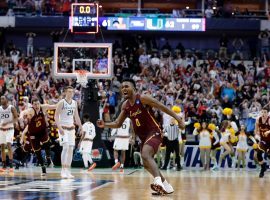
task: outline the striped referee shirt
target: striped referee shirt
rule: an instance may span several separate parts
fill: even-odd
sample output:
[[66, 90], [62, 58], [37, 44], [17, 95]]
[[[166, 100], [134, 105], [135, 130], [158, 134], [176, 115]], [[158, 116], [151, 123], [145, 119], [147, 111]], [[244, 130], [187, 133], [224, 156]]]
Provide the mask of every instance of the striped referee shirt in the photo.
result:
[[165, 132], [166, 132], [168, 136], [167, 137], [169, 141], [172, 141], [178, 139], [179, 131], [180, 133], [179, 126], [174, 124], [173, 125], [169, 125], [165, 127]]

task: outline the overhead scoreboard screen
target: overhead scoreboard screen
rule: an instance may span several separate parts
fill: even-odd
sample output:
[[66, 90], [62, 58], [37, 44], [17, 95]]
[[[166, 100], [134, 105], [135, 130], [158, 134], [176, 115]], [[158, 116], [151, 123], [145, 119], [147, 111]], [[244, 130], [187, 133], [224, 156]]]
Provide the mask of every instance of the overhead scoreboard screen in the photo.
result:
[[73, 3], [71, 9], [71, 18], [70, 24], [71, 32], [74, 33], [89, 34], [93, 34], [98, 32], [98, 25], [99, 9], [99, 5], [96, 3]]
[[100, 27], [107, 30], [116, 30], [139, 31], [192, 31], [190, 32], [197, 31], [205, 31], [206, 27], [205, 20], [204, 18], [169, 18], [149, 17], [100, 17], [99, 20]]

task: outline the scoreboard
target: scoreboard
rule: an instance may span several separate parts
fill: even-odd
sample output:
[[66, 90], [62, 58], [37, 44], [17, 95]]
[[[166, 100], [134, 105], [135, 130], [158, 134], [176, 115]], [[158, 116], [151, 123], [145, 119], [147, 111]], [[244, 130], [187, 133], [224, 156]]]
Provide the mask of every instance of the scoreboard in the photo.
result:
[[99, 27], [105, 30], [139, 31], [173, 31], [171, 32], [185, 31], [198, 32], [206, 30], [206, 22], [204, 18], [174, 18], [169, 16], [163, 17], [137, 17], [133, 16], [127, 17], [99, 17], [99, 3], [73, 3], [71, 10], [71, 15], [69, 23], [69, 28], [72, 33], [83, 34], [93, 34], [98, 33]]
[[107, 30], [128, 30], [135, 31], [133, 30], [142, 31], [177, 31], [175, 32], [182, 31], [186, 31], [197, 32], [204, 31], [206, 30], [206, 26], [205, 19], [203, 18], [173, 18], [145, 17], [100, 17], [99, 19], [99, 23], [101, 27]]
[[99, 5], [96, 3], [73, 3], [71, 9], [71, 23], [70, 25], [72, 34], [73, 33], [79, 33], [86, 34], [97, 33], [98, 31], [98, 23], [99, 9]]

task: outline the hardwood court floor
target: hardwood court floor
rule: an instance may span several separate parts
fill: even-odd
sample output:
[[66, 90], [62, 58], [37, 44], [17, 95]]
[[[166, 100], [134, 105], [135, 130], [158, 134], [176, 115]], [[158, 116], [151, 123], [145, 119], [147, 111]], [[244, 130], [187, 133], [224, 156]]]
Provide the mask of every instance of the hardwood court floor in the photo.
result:
[[89, 173], [79, 169], [73, 169], [72, 172], [75, 177], [73, 180], [62, 180], [59, 175], [60, 169], [48, 169], [48, 175], [44, 178], [40, 178], [40, 168], [25, 168], [15, 172], [14, 174], [0, 174], [0, 199], [3, 200], [15, 199], [24, 200], [24, 199], [39, 200], [51, 199], [56, 200], [71, 200], [75, 199], [90, 200], [119, 200], [132, 199], [136, 200], [161, 199], [166, 199], [196, 200], [198, 199], [207, 200], [263, 200], [270, 199], [269, 193], [270, 189], [270, 174], [268, 171], [263, 179], [258, 178], [259, 171], [242, 171], [226, 170], [214, 172], [183, 170], [181, 172], [171, 171], [163, 171], [163, 173], [168, 179], [173, 186], [175, 190], [173, 194], [165, 196], [153, 196], [149, 186], [152, 180], [148, 173], [142, 169], [138, 170], [130, 169], [125, 169], [124, 173], [117, 172], [113, 172], [109, 169], [95, 169], [93, 172]]

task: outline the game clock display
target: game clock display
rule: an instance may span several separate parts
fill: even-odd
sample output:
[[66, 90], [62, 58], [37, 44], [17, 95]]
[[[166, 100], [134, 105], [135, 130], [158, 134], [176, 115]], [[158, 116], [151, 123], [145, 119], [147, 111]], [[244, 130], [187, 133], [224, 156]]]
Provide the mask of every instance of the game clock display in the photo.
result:
[[98, 20], [99, 12], [98, 14], [99, 5], [96, 3], [74, 3], [73, 5], [72, 3], [71, 16], [71, 32], [74, 33], [88, 34], [97, 33], [98, 31]]

